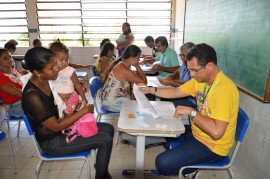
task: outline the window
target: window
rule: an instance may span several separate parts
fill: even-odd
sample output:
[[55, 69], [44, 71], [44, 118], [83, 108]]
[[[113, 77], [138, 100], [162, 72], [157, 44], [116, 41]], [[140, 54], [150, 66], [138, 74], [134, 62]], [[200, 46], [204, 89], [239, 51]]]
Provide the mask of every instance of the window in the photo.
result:
[[104, 38], [109, 38], [114, 42], [122, 32], [121, 26], [124, 21], [130, 23], [132, 32], [135, 37], [135, 44], [141, 46], [145, 45], [143, 41], [147, 35], [151, 35], [155, 38], [162, 35], [170, 39], [171, 9], [171, 1], [167, 0], [122, 0], [114, 1], [106, 0], [108, 1], [88, 0], [60, 0], [56, 1], [50, 0], [37, 0], [37, 8], [40, 36], [44, 45], [45, 45], [58, 38], [69, 46], [99, 46], [100, 41]]
[[18, 46], [29, 46], [29, 37], [27, 25], [27, 20], [26, 11], [25, 0], [1, 0], [0, 3], [0, 47], [4, 48], [4, 44], [9, 40], [12, 39], [16, 39], [18, 42]]

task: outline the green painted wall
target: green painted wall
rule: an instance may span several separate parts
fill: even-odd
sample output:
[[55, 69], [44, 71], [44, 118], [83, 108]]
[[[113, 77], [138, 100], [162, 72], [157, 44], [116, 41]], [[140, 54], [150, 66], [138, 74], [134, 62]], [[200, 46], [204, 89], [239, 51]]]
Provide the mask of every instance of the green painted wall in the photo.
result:
[[270, 0], [192, 0], [188, 0], [186, 6], [185, 34], [184, 39], [185, 43], [189, 41], [196, 43], [206, 43], [212, 46], [216, 49], [218, 56], [218, 65], [234, 82], [262, 98], [264, 97], [268, 75], [268, 70], [270, 63]]

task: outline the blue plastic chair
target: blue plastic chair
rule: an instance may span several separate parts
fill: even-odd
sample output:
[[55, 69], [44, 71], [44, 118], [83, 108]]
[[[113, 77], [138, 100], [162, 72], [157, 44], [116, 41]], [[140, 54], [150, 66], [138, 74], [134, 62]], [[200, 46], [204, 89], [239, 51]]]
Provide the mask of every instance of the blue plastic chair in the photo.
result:
[[97, 76], [96, 67], [94, 63], [92, 67], [92, 72], [94, 76]]
[[3, 122], [4, 120], [7, 124], [8, 128], [9, 131], [10, 129], [9, 122], [18, 122], [17, 137], [19, 137], [20, 131], [20, 125], [22, 120], [23, 122], [23, 117], [21, 116], [17, 117], [9, 115], [10, 114], [5, 114], [4, 119], [3, 117]]
[[102, 114], [103, 115], [112, 115], [119, 114], [119, 112], [115, 112], [109, 111], [104, 108], [100, 102], [100, 98], [98, 96], [98, 92], [103, 86], [103, 85], [100, 79], [96, 76], [90, 78], [89, 82], [89, 86], [91, 94], [94, 100], [94, 105], [96, 110], [98, 114], [97, 119], [98, 122], [100, 122]]
[[234, 147], [231, 150], [232, 152], [230, 156], [228, 156], [222, 161], [214, 163], [205, 163], [182, 167], [179, 172], [178, 178], [180, 179], [182, 175], [183, 170], [188, 168], [203, 169], [225, 170], [229, 173], [231, 179], [232, 178], [235, 178], [234, 175], [233, 171], [230, 168], [235, 158], [240, 145], [242, 142], [249, 125], [249, 118], [245, 112], [240, 108], [239, 107], [237, 122], [236, 130], [235, 143]]
[[12, 164], [14, 174], [16, 174], [16, 168], [13, 152], [12, 145], [9, 139], [6, 135], [5, 132], [0, 131], [0, 141], [4, 140], [5, 138], [7, 140], [10, 153]]
[[[35, 136], [35, 132], [33, 127], [30, 121], [26, 115], [24, 115], [23, 118], [26, 125], [26, 127], [30, 136], [31, 136], [33, 142], [37, 153], [40, 159], [37, 165], [35, 173], [35, 179], [37, 179], [39, 174], [40, 168], [44, 160], [45, 161], [50, 161], [65, 160], [84, 159], [87, 165], [87, 170], [88, 178], [91, 179], [90, 168], [90, 162], [89, 158], [88, 158], [91, 153], [91, 151], [82, 152], [73, 154], [72, 155], [58, 156], [54, 156], [44, 153], [40, 147], [38, 142], [37, 141]], [[51, 170], [51, 166], [50, 165], [49, 171]]]

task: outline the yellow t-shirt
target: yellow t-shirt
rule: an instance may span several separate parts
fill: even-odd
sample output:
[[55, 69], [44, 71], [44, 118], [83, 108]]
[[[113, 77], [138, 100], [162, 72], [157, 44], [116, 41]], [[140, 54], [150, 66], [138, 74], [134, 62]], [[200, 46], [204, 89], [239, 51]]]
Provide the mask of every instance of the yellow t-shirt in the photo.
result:
[[210, 150], [219, 155], [224, 156], [228, 155], [229, 151], [232, 146], [234, 142], [236, 126], [238, 110], [239, 102], [239, 95], [238, 90], [235, 84], [221, 71], [217, 75], [215, 80], [211, 86], [209, 86], [205, 83], [200, 83], [193, 79], [179, 87], [182, 91], [192, 96], [196, 96], [197, 104], [200, 114], [207, 116], [213, 119], [220, 120], [224, 121], [228, 123], [226, 130], [223, 136], [219, 139], [215, 140], [209, 135], [199, 128], [196, 124], [192, 123], [192, 132], [195, 138], [207, 146]]

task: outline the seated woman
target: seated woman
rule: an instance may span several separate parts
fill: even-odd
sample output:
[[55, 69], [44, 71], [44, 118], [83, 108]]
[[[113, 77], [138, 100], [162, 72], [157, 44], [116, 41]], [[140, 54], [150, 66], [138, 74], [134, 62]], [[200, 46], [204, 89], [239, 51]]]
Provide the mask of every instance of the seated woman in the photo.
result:
[[13, 61], [11, 55], [8, 50], [4, 49], [0, 49], [0, 98], [2, 98], [3, 102], [6, 106], [6, 112], [11, 116], [19, 117], [23, 115], [23, 111], [21, 105], [22, 87], [22, 83], [20, 79], [22, 75], [18, 70], [12, 67], [13, 65]]
[[[147, 79], [139, 64], [139, 61], [141, 53], [141, 49], [135, 45], [129, 45], [125, 50], [120, 58], [112, 63], [110, 67], [107, 70], [103, 78], [104, 84], [103, 88], [101, 92], [101, 102], [104, 108], [109, 111], [120, 112], [121, 107], [124, 100], [130, 100], [131, 96], [131, 90], [130, 83], [137, 83], [135, 84], [142, 83], [147, 84]], [[130, 70], [131, 65], [136, 68], [137, 74]]]
[[57, 156], [67, 155], [75, 153], [97, 149], [96, 164], [96, 179], [112, 178], [111, 177], [108, 172], [108, 166], [111, 154], [114, 130], [113, 126], [107, 123], [98, 122], [98, 133], [94, 136], [86, 138], [79, 136], [71, 143], [66, 143], [66, 135], [62, 134], [61, 131], [75, 123], [79, 118], [88, 113], [93, 113], [94, 109], [93, 104], [88, 104], [79, 111], [65, 118], [60, 119], [59, 116], [58, 107], [55, 103], [56, 96], [57, 96], [55, 92], [51, 90], [49, 83], [50, 80], [56, 80], [59, 70], [52, 52], [48, 49], [41, 47], [29, 49], [25, 55], [25, 65], [33, 74], [24, 87], [22, 98], [22, 106], [26, 115], [32, 123], [34, 127], [37, 140], [43, 152]]
[[95, 64], [96, 68], [97, 76], [101, 79], [102, 79], [106, 70], [115, 59], [114, 57], [115, 51], [115, 47], [113, 43], [107, 42], [101, 49], [100, 55], [99, 56]]

